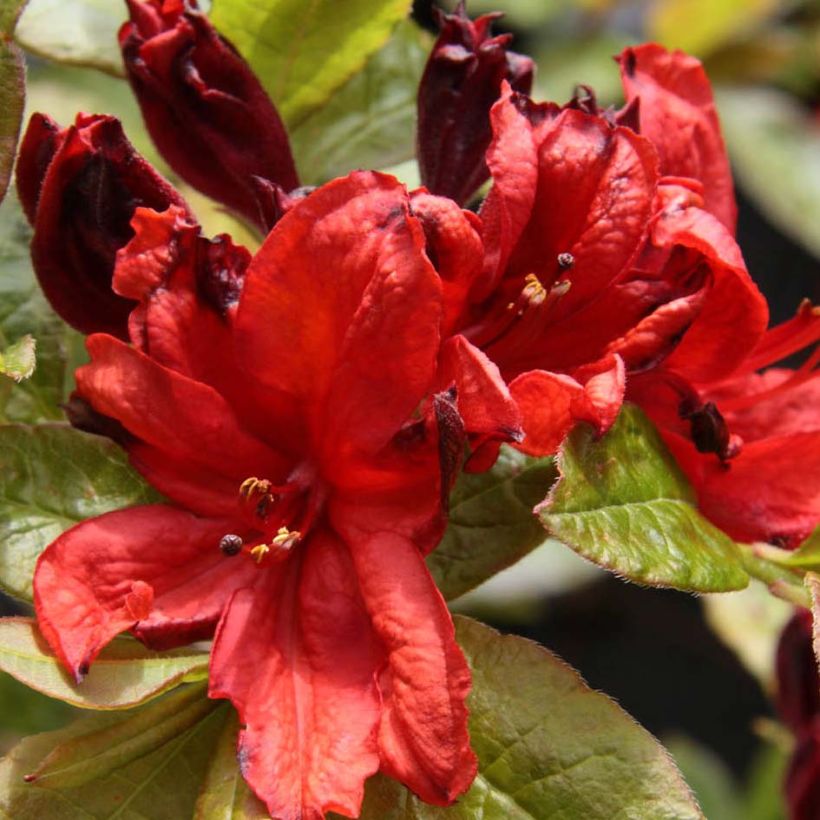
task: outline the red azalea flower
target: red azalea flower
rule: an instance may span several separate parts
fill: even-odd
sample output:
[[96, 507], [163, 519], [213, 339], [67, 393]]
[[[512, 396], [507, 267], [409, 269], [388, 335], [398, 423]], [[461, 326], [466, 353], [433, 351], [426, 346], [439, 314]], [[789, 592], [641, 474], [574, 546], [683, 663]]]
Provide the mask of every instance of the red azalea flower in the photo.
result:
[[75, 125], [62, 129], [45, 114], [33, 114], [22, 142], [16, 168], [17, 188], [23, 209], [34, 228], [31, 250], [34, 269], [43, 290], [55, 310], [66, 322], [85, 333], [107, 332], [125, 339], [127, 317], [135, 303], [117, 295], [110, 289], [116, 254], [134, 234], [130, 222], [136, 208], [142, 206], [164, 211], [170, 204], [185, 209], [183, 198], [131, 147], [118, 120], [109, 116], [78, 114]]
[[787, 769], [784, 786], [790, 820], [813, 820], [820, 815], [820, 679], [813, 644], [812, 614], [806, 610], [798, 610], [782, 632], [777, 651], [777, 706], [781, 717], [795, 735], [796, 745]]
[[88, 338], [91, 363], [77, 371], [78, 392], [94, 411], [119, 421], [130, 437], [126, 445], [133, 464], [173, 502], [118, 511], [81, 523], [58, 538], [42, 555], [35, 575], [35, 602], [43, 634], [78, 680], [104, 644], [124, 629], [157, 648], [216, 634], [210, 669], [210, 694], [233, 700], [243, 725], [238, 752], [243, 775], [277, 818], [316, 818], [331, 810], [356, 816], [366, 778], [379, 769], [402, 781], [428, 802], [447, 805], [469, 786], [477, 770], [467, 733], [465, 700], [470, 684], [469, 670], [455, 642], [449, 613], [423, 562], [443, 530], [442, 502], [467, 438], [518, 436], [517, 412], [494, 366], [460, 336], [441, 344], [442, 284], [424, 252], [425, 236], [401, 186], [390, 177], [360, 172], [326, 185], [300, 202], [279, 222], [245, 272], [246, 256], [223, 239], [215, 245], [200, 238], [179, 209], [137, 211], [134, 240], [120, 253], [114, 287], [141, 304], [130, 319], [133, 347], [104, 334]]
[[490, 175], [484, 157], [492, 137], [489, 115], [492, 106], [500, 96], [502, 81], [508, 81], [514, 90], [529, 94], [535, 68], [531, 59], [508, 50], [512, 35], [489, 36], [492, 22], [502, 15], [496, 13], [482, 16], [473, 21], [466, 14], [464, 2], [460, 2], [452, 15], [436, 10], [440, 31], [425, 68], [418, 91], [417, 153], [422, 182], [431, 193], [448, 197], [462, 205]]
[[271, 202], [299, 185], [285, 128], [272, 102], [251, 69], [230, 43], [220, 36], [192, 0], [127, 0], [131, 20], [122, 26], [119, 35], [126, 70], [149, 132], [164, 158], [179, 175], [197, 189], [243, 215], [266, 231], [278, 215], [272, 216]]

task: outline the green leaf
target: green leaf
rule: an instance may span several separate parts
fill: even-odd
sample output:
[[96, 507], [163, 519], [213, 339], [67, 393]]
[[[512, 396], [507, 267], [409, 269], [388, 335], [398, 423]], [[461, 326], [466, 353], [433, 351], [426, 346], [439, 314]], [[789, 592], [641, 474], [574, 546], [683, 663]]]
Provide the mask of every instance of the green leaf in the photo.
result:
[[543, 529], [533, 514], [533, 507], [543, 499], [557, 475], [552, 459], [534, 459], [505, 446], [493, 468], [483, 474], [461, 474], [451, 495], [449, 523], [441, 543], [427, 558], [427, 564], [445, 598], [456, 598], [523, 557], [545, 540]]
[[36, 560], [42, 550], [62, 532], [83, 519], [122, 507], [155, 501], [158, 496], [131, 468], [123, 451], [110, 440], [81, 432], [61, 423], [34, 426], [12, 425], [0, 427], [0, 586], [11, 594], [27, 600], [31, 600], [31, 581]]
[[638, 583], [704, 592], [718, 592], [743, 588], [749, 583], [740, 548], [725, 534], [702, 517], [696, 509], [694, 493], [680, 469], [665, 448], [655, 428], [636, 406], [625, 405], [613, 429], [597, 442], [591, 427], [583, 424], [570, 435], [559, 453], [558, 465], [561, 478], [537, 512], [549, 533], [588, 559]]
[[396, 782], [379, 775], [368, 782], [361, 820], [527, 820], [641, 818], [681, 820], [703, 816], [672, 760], [658, 742], [608, 697], [589, 688], [570, 666], [536, 644], [516, 636], [504, 636], [477, 622], [456, 616], [457, 637], [471, 665], [474, 685], [469, 699], [471, 740], [479, 761], [479, 775], [468, 793], [449, 809], [425, 805]]
[[8, 674], [0, 672], [0, 703], [4, 704], [0, 720], [0, 755], [6, 752], [21, 736], [55, 729], [65, 724], [77, 714], [77, 710], [65, 703], [48, 697], [24, 685]]
[[319, 184], [357, 168], [385, 168], [413, 157], [415, 152], [416, 100], [419, 82], [431, 47], [431, 38], [410, 21], [400, 23], [388, 44], [370, 58], [363, 70], [355, 75], [332, 96], [325, 105], [304, 118], [290, 133], [291, 143], [302, 180], [306, 184]]
[[9, 195], [0, 207], [0, 348], [6, 348], [26, 335], [31, 335], [37, 342], [38, 365], [31, 378], [16, 386], [4, 380], [0, 385], [0, 420], [27, 422], [57, 419], [63, 417], [59, 405], [65, 398], [71, 383], [72, 371], [68, 361], [75, 355], [81, 335], [71, 329], [53, 312], [43, 296], [32, 270], [29, 252], [31, 232], [15, 196]]
[[16, 39], [28, 51], [38, 56], [64, 64], [95, 68], [111, 74], [123, 76], [124, 72], [117, 37], [118, 29], [127, 17], [125, 3], [114, 0], [29, 0], [16, 30]]
[[794, 98], [783, 92], [770, 88], [721, 88], [717, 95], [723, 130], [734, 167], [743, 190], [752, 197], [757, 207], [781, 230], [820, 258], [820, 236], [815, 217], [820, 211], [820, 132], [809, 111], [804, 111]]
[[208, 653], [190, 649], [176, 650], [159, 653], [150, 651], [137, 641], [126, 638], [117, 639], [108, 645], [97, 658], [82, 683], [78, 685], [73, 682], [46, 644], [34, 620], [27, 618], [0, 618], [0, 668], [37, 691], [75, 706], [90, 709], [122, 709], [138, 705], [186, 681], [207, 677]]
[[36, 362], [36, 343], [33, 337], [27, 334], [0, 353], [0, 374], [4, 375], [17, 382], [30, 378], [34, 371]]
[[12, 171], [23, 113], [25, 98], [25, 66], [23, 56], [11, 39], [19, 15], [26, 0], [0, 0], [0, 202], [4, 198]]
[[234, 712], [228, 712], [224, 727], [208, 767], [192, 820], [267, 820], [269, 814], [265, 806], [251, 791], [241, 776], [237, 763], [237, 745], [238, 723]]
[[275, 103], [288, 126], [296, 127], [313, 111], [325, 104], [334, 92], [363, 67], [368, 57], [384, 45], [395, 25], [409, 14], [411, 0], [346, 0], [342, 7], [336, 0], [313, 0], [309, 4], [299, 0], [214, 0], [211, 17], [216, 28], [235, 45], [252, 67]]
[[204, 697], [204, 686], [194, 685], [180, 688], [144, 706], [121, 712], [100, 713], [84, 717], [61, 730], [24, 739], [0, 764], [0, 817], [45, 820], [108, 820], [116, 817], [131, 820], [177, 820], [191, 816], [199, 787], [207, 766], [208, 758], [223, 723], [225, 707]]

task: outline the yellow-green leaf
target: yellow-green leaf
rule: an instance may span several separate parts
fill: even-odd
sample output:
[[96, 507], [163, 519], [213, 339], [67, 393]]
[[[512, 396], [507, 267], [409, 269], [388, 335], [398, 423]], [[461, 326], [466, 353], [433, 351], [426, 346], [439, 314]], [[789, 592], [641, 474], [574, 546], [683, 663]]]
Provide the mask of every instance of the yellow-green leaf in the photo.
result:
[[307, 3], [302, 0], [214, 0], [211, 17], [216, 28], [236, 46], [257, 74], [289, 127], [295, 127], [311, 112], [325, 104], [334, 92], [363, 67], [368, 58], [386, 43], [395, 25], [409, 14], [411, 0], [346, 0], [341, 4], [332, 0], [313, 0]]
[[0, 0], [0, 202], [5, 197], [14, 161], [25, 101], [25, 68], [23, 56], [11, 39], [20, 13], [26, 0]]
[[589, 425], [581, 425], [566, 440], [557, 459], [561, 478], [537, 512], [549, 533], [588, 559], [624, 577], [640, 583], [703, 592], [718, 592], [744, 588], [749, 582], [740, 548], [724, 533], [705, 519], [697, 510], [694, 493], [680, 469], [666, 449], [655, 428], [636, 406], [625, 405], [614, 427], [599, 441]]
[[36, 363], [36, 341], [29, 333], [8, 347], [0, 353], [0, 374], [4, 375], [17, 382], [30, 378], [34, 371]]
[[207, 677], [208, 653], [191, 649], [173, 650], [160, 653], [149, 650], [137, 641], [126, 638], [116, 639], [104, 649], [81, 684], [76, 684], [53, 655], [41, 635], [34, 619], [22, 618], [0, 618], [0, 668], [37, 691], [78, 707], [101, 710], [126, 708], [138, 705], [185, 681]]

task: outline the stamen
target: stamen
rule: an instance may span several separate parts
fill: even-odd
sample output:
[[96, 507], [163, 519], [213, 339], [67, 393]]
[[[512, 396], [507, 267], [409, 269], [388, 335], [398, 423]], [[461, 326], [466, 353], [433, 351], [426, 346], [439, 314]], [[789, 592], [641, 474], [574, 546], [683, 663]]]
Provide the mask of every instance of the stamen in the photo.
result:
[[528, 305], [536, 307], [543, 303], [548, 295], [546, 290], [536, 275], [532, 273], [525, 275], [525, 285], [521, 294], [522, 298], [526, 301], [527, 305], [523, 305], [519, 313], [523, 312], [523, 309]]
[[284, 559], [289, 553], [302, 539], [302, 534], [298, 531], [292, 531], [283, 526], [279, 528], [277, 534], [272, 540], [270, 544], [262, 543], [254, 547], [249, 552], [254, 559], [259, 564], [268, 556], [277, 561]]
[[258, 565], [263, 559], [270, 551], [270, 546], [266, 544], [262, 543], [254, 547], [250, 551], [250, 553], [256, 561]]
[[238, 554], [242, 551], [243, 544], [243, 540], [239, 535], [233, 534], [226, 534], [220, 539], [219, 547], [225, 556], [234, 556]]

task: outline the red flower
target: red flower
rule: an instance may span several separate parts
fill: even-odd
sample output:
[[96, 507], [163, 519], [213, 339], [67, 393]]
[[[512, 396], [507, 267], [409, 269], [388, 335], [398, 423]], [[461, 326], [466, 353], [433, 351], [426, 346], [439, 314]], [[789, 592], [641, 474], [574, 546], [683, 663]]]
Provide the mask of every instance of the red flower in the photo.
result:
[[272, 220], [269, 204], [273, 195], [291, 192], [299, 184], [286, 132], [277, 111], [253, 72], [230, 43], [220, 36], [191, 0], [127, 0], [131, 20], [123, 25], [119, 35], [126, 71], [152, 138], [170, 166], [191, 185], [249, 219], [266, 231]]
[[[315, 818], [330, 810], [357, 815], [365, 779], [379, 769], [399, 779], [430, 803], [449, 804], [471, 784], [477, 766], [467, 736], [465, 699], [470, 685], [469, 669], [454, 640], [452, 621], [423, 561], [443, 531], [442, 500], [467, 438], [516, 436], [516, 410], [496, 370], [480, 352], [458, 336], [441, 345], [442, 284], [424, 252], [425, 236], [399, 183], [387, 176], [357, 173], [323, 187], [300, 202], [277, 224], [243, 276], [244, 255], [225, 241], [217, 247], [199, 238], [180, 210], [137, 212], [134, 239], [121, 254], [114, 282], [119, 292], [142, 301], [130, 320], [134, 348], [103, 334], [88, 338], [91, 363], [77, 371], [78, 391], [95, 411], [120, 422], [132, 439], [126, 444], [133, 464], [173, 503], [122, 510], [81, 523], [57, 539], [41, 556], [35, 578], [35, 600], [42, 631], [78, 680], [106, 641], [125, 629], [158, 648], [216, 634], [210, 670], [210, 695], [231, 698], [241, 717], [239, 757], [243, 775], [277, 818]], [[222, 277], [214, 253], [235, 272]]]
[[418, 91], [418, 128], [417, 132], [418, 158], [422, 182], [431, 193], [451, 198], [460, 204], [465, 202], [490, 175], [484, 157], [491, 140], [490, 109], [500, 95], [502, 82], [506, 79], [517, 92], [528, 93], [532, 84], [534, 69], [533, 60], [508, 50], [512, 35], [490, 36], [491, 23], [501, 14], [488, 14], [471, 21], [465, 11], [464, 2], [459, 2], [454, 14], [437, 13], [440, 31], [427, 63]]
[[130, 221], [136, 208], [142, 206], [164, 211], [170, 205], [186, 208], [181, 196], [135, 151], [124, 135], [119, 121], [110, 116], [77, 115], [76, 124], [63, 130], [46, 115], [34, 114], [23, 137], [16, 169], [17, 187], [23, 208], [34, 229], [31, 251], [34, 268], [44, 292], [57, 313], [71, 325], [84, 332], [106, 332], [125, 338], [127, 317], [135, 303], [112, 292], [111, 283], [116, 253], [133, 237]]

